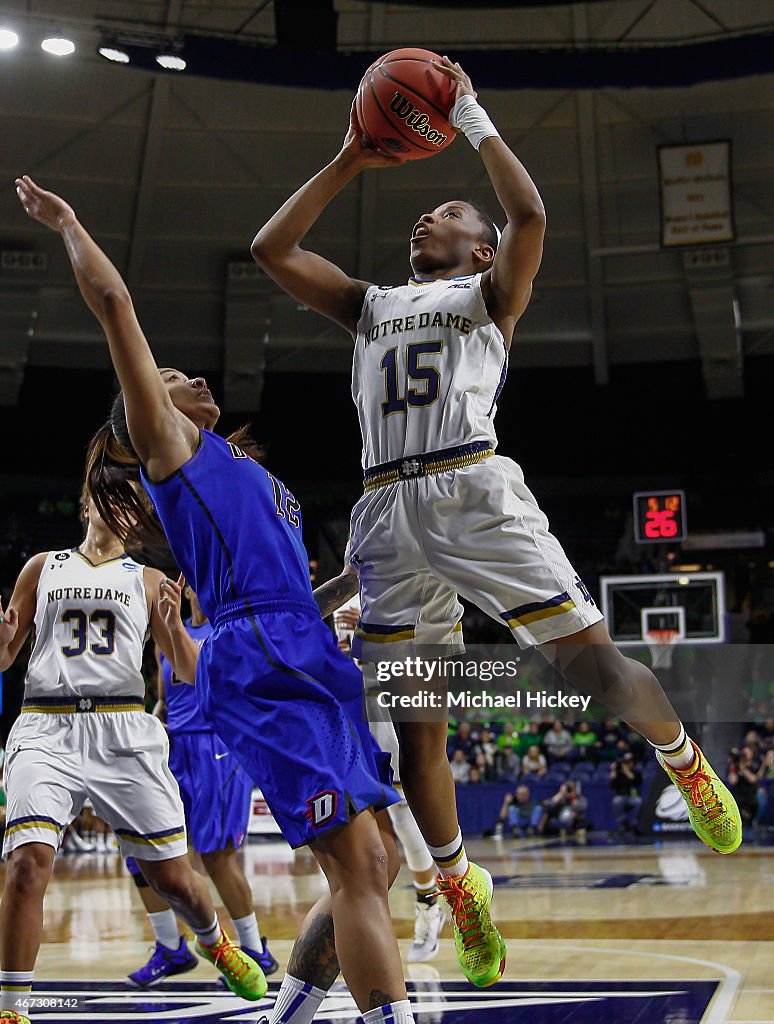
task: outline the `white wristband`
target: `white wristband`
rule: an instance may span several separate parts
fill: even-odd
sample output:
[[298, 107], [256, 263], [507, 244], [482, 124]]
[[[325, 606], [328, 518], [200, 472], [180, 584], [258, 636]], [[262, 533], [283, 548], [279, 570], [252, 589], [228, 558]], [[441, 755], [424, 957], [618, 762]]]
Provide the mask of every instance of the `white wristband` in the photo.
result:
[[499, 133], [485, 111], [473, 96], [465, 94], [457, 100], [449, 115], [449, 120], [453, 127], [460, 129], [477, 152], [483, 140], [489, 137], [500, 137]]

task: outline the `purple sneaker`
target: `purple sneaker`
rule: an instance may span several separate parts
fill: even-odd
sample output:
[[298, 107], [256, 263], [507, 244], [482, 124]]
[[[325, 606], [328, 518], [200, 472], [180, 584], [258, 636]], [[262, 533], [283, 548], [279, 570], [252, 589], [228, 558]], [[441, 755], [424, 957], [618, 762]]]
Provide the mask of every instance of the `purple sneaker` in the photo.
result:
[[128, 975], [127, 983], [143, 988], [149, 988], [159, 983], [168, 977], [188, 972], [195, 968], [199, 962], [197, 957], [188, 948], [185, 937], [181, 936], [178, 948], [174, 950], [168, 948], [157, 942], [150, 958], [147, 963], [136, 971]]
[[[279, 963], [268, 949], [266, 936], [261, 936], [262, 950], [260, 951], [254, 950], [247, 947], [240, 947], [244, 953], [251, 957], [261, 968], [265, 976], [271, 975], [279, 970]], [[225, 979], [221, 977], [217, 983], [219, 987], [227, 988]], [[257, 1024], [261, 1024], [260, 1020]]]

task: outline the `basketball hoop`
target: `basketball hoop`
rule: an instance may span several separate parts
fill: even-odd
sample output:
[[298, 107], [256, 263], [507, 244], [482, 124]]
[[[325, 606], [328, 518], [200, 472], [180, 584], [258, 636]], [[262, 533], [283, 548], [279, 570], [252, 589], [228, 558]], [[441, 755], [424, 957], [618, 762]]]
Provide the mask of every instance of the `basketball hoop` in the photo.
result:
[[679, 638], [679, 631], [671, 629], [653, 629], [646, 632], [645, 637], [650, 652], [652, 669], [670, 669], [672, 666], [674, 647]]

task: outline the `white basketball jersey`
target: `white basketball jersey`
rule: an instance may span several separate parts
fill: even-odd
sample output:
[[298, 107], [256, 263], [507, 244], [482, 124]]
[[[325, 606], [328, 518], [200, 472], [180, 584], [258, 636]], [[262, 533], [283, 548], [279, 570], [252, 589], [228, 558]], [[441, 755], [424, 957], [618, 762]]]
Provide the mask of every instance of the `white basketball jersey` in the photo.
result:
[[481, 275], [421, 283], [413, 280], [403, 287], [370, 286], [366, 293], [355, 345], [351, 391], [358, 410], [363, 441], [363, 468], [367, 468], [398, 459], [477, 441], [488, 441], [496, 447], [494, 423], [496, 403], [507, 372], [507, 353], [503, 336], [488, 315], [481, 289]]
[[126, 554], [96, 566], [74, 549], [48, 553], [38, 584], [34, 644], [27, 671], [25, 697], [47, 697], [64, 695], [105, 696], [136, 696], [143, 701], [145, 688], [140, 669], [149, 620], [149, 614], [143, 579], [144, 568]]

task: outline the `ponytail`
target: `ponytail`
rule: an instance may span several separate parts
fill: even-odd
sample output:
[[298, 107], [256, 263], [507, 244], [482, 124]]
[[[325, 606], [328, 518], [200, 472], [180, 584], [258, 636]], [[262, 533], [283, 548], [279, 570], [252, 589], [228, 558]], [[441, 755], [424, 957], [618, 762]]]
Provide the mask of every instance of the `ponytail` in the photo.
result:
[[[169, 561], [169, 548], [165, 534], [140, 479], [140, 461], [132, 445], [129, 433], [123, 395], [120, 391], [113, 402], [108, 422], [102, 425], [90, 441], [87, 452], [86, 471], [82, 503], [91, 497], [101, 517], [111, 532], [124, 541], [128, 550], [142, 551], [146, 559], [164, 563]], [[249, 426], [245, 425], [231, 434], [226, 440], [242, 449], [249, 458], [261, 463], [266, 449], [257, 443], [251, 435]]]
[[127, 547], [136, 549], [167, 544], [164, 533], [140, 482], [139, 473], [139, 462], [133, 450], [123, 447], [115, 435], [112, 423], [108, 422], [101, 426], [90, 441], [87, 451], [84, 496], [93, 500], [101, 518], [112, 533], [124, 541]]

